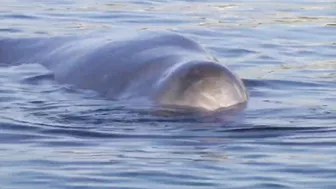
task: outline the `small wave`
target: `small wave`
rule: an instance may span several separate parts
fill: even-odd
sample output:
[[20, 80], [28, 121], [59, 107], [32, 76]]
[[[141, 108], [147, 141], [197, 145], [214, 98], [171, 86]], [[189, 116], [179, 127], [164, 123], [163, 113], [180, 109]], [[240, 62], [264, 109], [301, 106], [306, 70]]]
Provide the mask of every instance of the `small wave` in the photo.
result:
[[262, 87], [277, 88], [281, 87], [285, 88], [292, 87], [324, 87], [328, 84], [324, 82], [310, 82], [304, 81], [306, 82], [301, 81], [287, 80], [266, 79], [243, 79], [244, 84], [249, 88], [250, 86], [251, 88], [258, 87]]
[[249, 125], [249, 126], [241, 128], [235, 128], [226, 130], [225, 132], [245, 132], [243, 133], [250, 132], [257, 132], [261, 133], [266, 132], [284, 132], [291, 131], [289, 132], [295, 131], [310, 132], [323, 131], [330, 128], [326, 127], [308, 127], [282, 126], [265, 126], [267, 125], [253, 126]]
[[36, 16], [24, 14], [4, 14], [6, 15], [2, 15], [1, 17], [7, 19], [11, 18], [14, 19], [26, 19], [31, 20], [38, 19], [38, 17]]
[[9, 33], [19, 33], [23, 32], [23, 30], [12, 28], [0, 28], [0, 32]]
[[30, 84], [38, 84], [44, 81], [49, 81], [54, 80], [54, 74], [50, 73], [46, 73], [48, 74], [43, 74], [32, 76], [27, 77], [22, 80], [23, 83]]

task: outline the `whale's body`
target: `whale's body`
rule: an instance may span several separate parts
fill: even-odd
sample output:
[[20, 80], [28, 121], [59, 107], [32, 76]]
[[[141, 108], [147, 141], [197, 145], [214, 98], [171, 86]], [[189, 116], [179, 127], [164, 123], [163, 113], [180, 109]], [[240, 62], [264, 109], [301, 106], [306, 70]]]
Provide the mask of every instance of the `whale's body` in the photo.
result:
[[247, 91], [241, 80], [223, 65], [219, 63], [212, 57], [197, 42], [175, 33], [139, 32], [131, 34], [121, 34], [95, 36], [91, 35], [83, 37], [50, 37], [18, 39], [12, 38], [0, 39], [0, 63], [10, 64], [10, 65], [26, 63], [40, 63], [52, 71], [57, 82], [66, 84], [70, 84], [79, 88], [93, 90], [110, 99], [121, 99], [142, 98], [147, 99], [154, 104], [159, 105], [195, 107], [210, 110], [228, 107], [246, 102], [248, 98]]

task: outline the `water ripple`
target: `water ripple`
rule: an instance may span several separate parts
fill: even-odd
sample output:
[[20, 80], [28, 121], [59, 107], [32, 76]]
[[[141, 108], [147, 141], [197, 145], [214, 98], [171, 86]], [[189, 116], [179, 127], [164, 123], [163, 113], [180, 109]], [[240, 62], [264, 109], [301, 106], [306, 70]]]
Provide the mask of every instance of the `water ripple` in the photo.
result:
[[77, 1], [62, 0], [54, 1], [27, 1], [1, 0], [0, 5], [1, 37], [23, 37], [62, 35], [98, 32], [107, 32], [114, 29], [157, 30], [171, 30], [188, 36], [202, 44], [223, 63], [242, 77], [249, 91], [250, 98], [245, 111], [239, 113], [219, 112], [208, 114], [172, 112], [167, 109], [153, 109], [134, 102], [108, 101], [92, 91], [81, 90], [54, 82], [53, 75], [37, 63], [10, 67], [4, 62], [0, 63], [0, 168], [1, 188], [198, 188], [335, 188], [336, 167], [335, 154], [336, 137], [335, 122], [336, 118], [335, 77], [335, 6], [332, 0], [316, 1], [307, 0], [301, 1], [195, 1], [186, 0], [166, 1], [157, 0], [151, 1]]

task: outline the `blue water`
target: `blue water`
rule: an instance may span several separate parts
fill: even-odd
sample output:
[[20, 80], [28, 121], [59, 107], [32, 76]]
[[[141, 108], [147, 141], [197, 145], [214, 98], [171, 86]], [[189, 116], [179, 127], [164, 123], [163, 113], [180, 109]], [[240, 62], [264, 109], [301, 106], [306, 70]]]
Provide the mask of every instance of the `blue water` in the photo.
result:
[[0, 37], [26, 37], [89, 33], [119, 29], [150, 30], [170, 30], [189, 36], [201, 44], [243, 79], [249, 90], [250, 100], [246, 109], [240, 114], [229, 119], [179, 116], [157, 116], [147, 109], [132, 106], [124, 102], [106, 100], [93, 92], [80, 90], [54, 82], [48, 70], [36, 64], [29, 64], [18, 66], [0, 66], [0, 189], [39, 188], [128, 188], [132, 189], [181, 188], [271, 188], [282, 189], [315, 188], [331, 189], [336, 188], [336, 8], [334, 0], [264, 1], [225, 1], [213, 0], [201, 1], [127, 0], [123, 1], [65, 0], [46, 1], [38, 0], [0, 0]]

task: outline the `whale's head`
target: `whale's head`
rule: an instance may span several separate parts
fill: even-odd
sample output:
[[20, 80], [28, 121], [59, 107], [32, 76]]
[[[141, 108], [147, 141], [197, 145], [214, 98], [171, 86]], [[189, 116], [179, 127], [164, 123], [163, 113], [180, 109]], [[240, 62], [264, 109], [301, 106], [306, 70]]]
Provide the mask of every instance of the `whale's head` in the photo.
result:
[[155, 101], [161, 105], [198, 108], [212, 111], [224, 108], [228, 108], [235, 105], [246, 103], [248, 99], [248, 93], [242, 81], [226, 67], [216, 62], [200, 61], [192, 61], [190, 62], [178, 64], [166, 71], [166, 72], [158, 82], [157, 85], [158, 90], [155, 96]]

